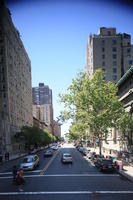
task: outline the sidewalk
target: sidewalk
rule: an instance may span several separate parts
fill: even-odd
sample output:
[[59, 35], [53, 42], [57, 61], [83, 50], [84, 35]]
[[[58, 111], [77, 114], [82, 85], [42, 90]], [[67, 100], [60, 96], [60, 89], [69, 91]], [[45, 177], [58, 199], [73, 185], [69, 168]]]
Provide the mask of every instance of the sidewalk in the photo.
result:
[[[19, 164], [20, 160], [24, 158], [23, 157], [27, 156], [29, 154], [28, 151], [25, 151], [21, 152], [13, 153], [11, 154], [10, 152], [9, 160], [5, 160], [5, 158], [4, 156], [2, 162], [0, 162], [0, 170], [5, 167], [6, 168], [7, 168], [9, 164], [13, 166], [15, 164]], [[44, 149], [36, 149], [38, 150], [34, 149], [35, 150], [30, 152], [32, 155], [32, 153], [36, 153]]]
[[120, 171], [119, 173], [123, 176], [127, 178], [132, 181], [133, 181], [133, 167], [129, 165], [128, 166], [124, 166], [124, 170]]
[[3, 171], [3, 169], [6, 170], [10, 167], [8, 166], [12, 167], [13, 167], [13, 166], [15, 163], [18, 164], [19, 160], [23, 158], [21, 157], [23, 157], [28, 154], [25, 152], [25, 153], [23, 152], [24, 153], [20, 153], [10, 154], [9, 159], [10, 160], [5, 160], [4, 156], [2, 162], [0, 162], [0, 171]]
[[[119, 174], [123, 176], [132, 181], [133, 181], [133, 166], [126, 164], [128, 165], [124, 165], [123, 168], [123, 170], [118, 171]], [[98, 155], [99, 153], [99, 149], [97, 149], [91, 148], [91, 151], [93, 151], [97, 153]]]

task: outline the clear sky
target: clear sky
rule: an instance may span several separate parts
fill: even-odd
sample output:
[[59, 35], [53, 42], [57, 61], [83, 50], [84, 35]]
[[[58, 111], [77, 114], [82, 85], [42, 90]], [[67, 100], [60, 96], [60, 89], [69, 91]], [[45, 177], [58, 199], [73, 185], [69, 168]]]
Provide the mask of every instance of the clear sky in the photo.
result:
[[[131, 1], [105, 0], [107, 1], [99, 0], [15, 0], [6, 1], [6, 6], [10, 9], [13, 22], [15, 26], [19, 31], [25, 48], [31, 61], [32, 73], [32, 87], [38, 86], [38, 82], [42, 82], [46, 85], [48, 85], [53, 92], [53, 97], [54, 119], [60, 115], [60, 111], [63, 109], [63, 105], [58, 104], [58, 93], [65, 93], [68, 86], [69, 86], [79, 70], [84, 70], [86, 62], [86, 50], [87, 40], [90, 33], [97, 34], [100, 27], [116, 27], [118, 33], [121, 32], [121, 33], [125, 32], [132, 35], [132, 44], [133, 42], [133, 6]], [[62, 135], [66, 132], [68, 125], [66, 124], [62, 126]]]

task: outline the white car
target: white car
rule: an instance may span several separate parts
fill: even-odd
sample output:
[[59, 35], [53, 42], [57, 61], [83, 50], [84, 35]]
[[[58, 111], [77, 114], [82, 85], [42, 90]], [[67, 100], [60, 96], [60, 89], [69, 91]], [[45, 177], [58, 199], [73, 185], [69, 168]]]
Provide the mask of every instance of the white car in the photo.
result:
[[52, 146], [51, 149], [56, 150], [58, 150], [58, 146], [56, 145], [57, 146]]
[[70, 153], [63, 153], [61, 159], [62, 163], [72, 163], [72, 157]]
[[20, 168], [25, 171], [30, 170], [34, 170], [39, 164], [39, 159], [38, 155], [29, 155], [25, 157], [24, 158], [21, 164], [20, 163]]

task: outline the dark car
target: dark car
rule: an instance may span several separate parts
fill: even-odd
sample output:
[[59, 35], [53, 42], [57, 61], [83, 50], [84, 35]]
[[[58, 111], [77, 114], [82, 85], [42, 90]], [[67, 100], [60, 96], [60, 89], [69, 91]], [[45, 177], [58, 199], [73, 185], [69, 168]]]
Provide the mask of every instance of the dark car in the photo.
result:
[[107, 172], [111, 172], [115, 171], [115, 167], [113, 162], [111, 161], [113, 160], [102, 158], [98, 158], [96, 164], [95, 162], [95, 166], [99, 169], [99, 171]]

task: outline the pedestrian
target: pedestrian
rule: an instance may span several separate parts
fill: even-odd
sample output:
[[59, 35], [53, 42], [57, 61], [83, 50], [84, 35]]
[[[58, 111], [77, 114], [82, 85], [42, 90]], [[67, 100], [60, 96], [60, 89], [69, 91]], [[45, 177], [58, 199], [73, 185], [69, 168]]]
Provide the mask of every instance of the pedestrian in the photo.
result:
[[21, 169], [19, 169], [17, 176], [17, 183], [19, 186], [19, 191], [23, 191], [22, 186], [24, 182], [23, 174], [23, 170]]
[[8, 162], [9, 158], [9, 152], [6, 152], [5, 155], [5, 160], [7, 160]]
[[2, 162], [3, 158], [2, 151], [0, 149], [0, 162]]
[[13, 167], [12, 174], [13, 172], [13, 182], [16, 182], [17, 174], [17, 168], [15, 164]]

